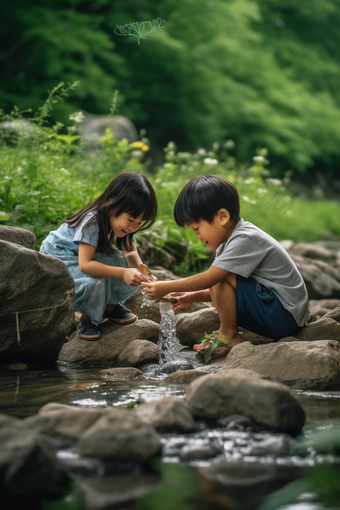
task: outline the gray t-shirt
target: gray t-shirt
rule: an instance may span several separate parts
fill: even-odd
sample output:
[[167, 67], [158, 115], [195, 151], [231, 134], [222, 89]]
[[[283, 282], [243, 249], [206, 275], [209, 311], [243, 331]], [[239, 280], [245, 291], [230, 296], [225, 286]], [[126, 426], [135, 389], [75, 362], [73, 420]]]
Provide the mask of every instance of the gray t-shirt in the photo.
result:
[[282, 246], [275, 239], [251, 223], [241, 219], [236, 226], [231, 236], [226, 243], [219, 246], [216, 252], [216, 257], [212, 266], [240, 275], [246, 278], [251, 277], [263, 286], [273, 290], [282, 304], [293, 316], [299, 326], [304, 326], [311, 316], [308, 306], [308, 293], [302, 277], [294, 263]]

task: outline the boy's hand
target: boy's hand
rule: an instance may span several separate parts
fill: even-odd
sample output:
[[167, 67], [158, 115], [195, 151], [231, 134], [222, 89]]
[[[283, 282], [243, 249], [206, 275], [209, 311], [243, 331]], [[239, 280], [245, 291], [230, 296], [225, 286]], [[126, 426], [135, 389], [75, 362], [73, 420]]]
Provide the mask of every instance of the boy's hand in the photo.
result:
[[140, 273], [138, 269], [134, 268], [129, 268], [124, 270], [123, 275], [124, 282], [131, 286], [138, 286], [142, 283], [148, 280]]
[[143, 287], [145, 292], [150, 300], [153, 300], [160, 299], [167, 294], [168, 294], [169, 288], [168, 282], [166, 282], [146, 283], [142, 282]]
[[193, 296], [194, 293], [188, 292], [174, 292], [170, 295], [177, 298], [177, 304], [176, 302], [173, 306], [173, 311], [179, 310], [185, 308], [189, 306], [193, 303], [195, 302]]

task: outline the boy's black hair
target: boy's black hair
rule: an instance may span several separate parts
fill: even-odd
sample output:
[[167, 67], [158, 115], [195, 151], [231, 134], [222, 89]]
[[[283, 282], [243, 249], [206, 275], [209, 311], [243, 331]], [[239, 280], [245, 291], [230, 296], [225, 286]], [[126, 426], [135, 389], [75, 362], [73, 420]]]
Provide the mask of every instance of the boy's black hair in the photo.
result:
[[239, 214], [240, 210], [239, 197], [236, 187], [230, 181], [223, 177], [209, 174], [197, 176], [187, 183], [180, 193], [176, 201], [174, 209], [174, 217], [177, 225], [182, 227], [189, 224], [201, 221], [205, 221], [211, 224], [220, 209], [224, 208], [229, 211], [231, 221], [240, 220]]
[[94, 201], [63, 221], [73, 227], [79, 225], [83, 218], [90, 212], [96, 213], [85, 226], [86, 229], [90, 224], [97, 223], [99, 227], [99, 237], [97, 250], [101, 253], [114, 253], [116, 249], [113, 243], [120, 249], [131, 251], [134, 233], [131, 233], [122, 238], [115, 238], [109, 222], [109, 216], [112, 212], [116, 218], [123, 213], [129, 213], [133, 219], [143, 215], [143, 219], [142, 224], [138, 230], [143, 230], [148, 228], [154, 223], [157, 213], [157, 201], [155, 193], [152, 186], [146, 177], [142, 173], [136, 172], [123, 172], [115, 177], [103, 193]]

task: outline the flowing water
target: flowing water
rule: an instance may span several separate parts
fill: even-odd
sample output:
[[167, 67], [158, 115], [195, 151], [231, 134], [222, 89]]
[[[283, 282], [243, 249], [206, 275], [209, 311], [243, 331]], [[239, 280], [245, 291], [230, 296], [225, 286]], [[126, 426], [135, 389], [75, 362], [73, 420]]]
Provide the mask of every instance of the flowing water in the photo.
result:
[[[207, 476], [203, 469], [211, 469], [223, 460], [229, 462], [234, 480], [233, 492], [248, 475], [253, 484], [255, 473], [261, 486], [262, 477], [273, 470], [316, 469], [320, 466], [327, 465], [335, 468], [338, 481], [340, 458], [330, 453], [319, 454], [316, 447], [320, 431], [332, 431], [340, 422], [340, 392], [324, 392], [294, 391], [306, 413], [306, 423], [302, 436], [294, 439], [284, 434], [228, 430], [223, 423], [214, 427], [198, 422], [196, 432], [189, 434], [173, 433], [161, 434], [163, 449], [162, 463], [152, 474], [137, 471], [117, 473], [96, 462], [79, 467], [79, 461], [69, 448], [59, 450], [58, 457], [69, 464], [75, 485], [60, 503], [58, 510], [75, 509], [80, 510], [159, 510], [213, 510], [220, 508], [243, 510], [243, 506], [237, 503], [250, 488], [238, 488], [236, 503], [229, 503], [230, 487], [227, 502], [218, 479], [224, 476], [230, 481], [231, 474], [220, 473], [211, 480]], [[150, 365], [145, 374], [150, 380], [141, 381], [118, 381], [100, 373], [100, 369], [76, 369], [61, 363], [47, 369], [17, 371], [11, 370], [0, 370], [0, 413], [11, 415], [21, 418], [36, 414], [40, 407], [49, 402], [57, 402], [85, 408], [102, 408], [131, 405], [171, 396], [184, 398], [188, 385], [167, 383], [166, 374], [161, 371], [169, 363], [181, 363], [184, 357], [176, 333], [174, 312], [170, 303], [160, 303], [160, 366]], [[294, 503], [284, 504], [285, 498], [264, 510], [321, 510], [325, 507], [320, 503], [316, 488], [307, 480], [301, 489], [297, 486]], [[99, 501], [104, 493], [107, 500], [104, 506], [92, 502], [93, 494], [97, 494], [95, 501]], [[150, 306], [151, 302], [144, 293], [142, 306]], [[339, 505], [332, 500], [329, 508], [336, 509]], [[245, 473], [245, 466], [253, 470], [250, 474]], [[54, 510], [48, 504], [42, 510]], [[79, 492], [86, 495], [79, 502]], [[236, 474], [242, 463], [242, 474]], [[253, 498], [251, 491], [248, 497]]]

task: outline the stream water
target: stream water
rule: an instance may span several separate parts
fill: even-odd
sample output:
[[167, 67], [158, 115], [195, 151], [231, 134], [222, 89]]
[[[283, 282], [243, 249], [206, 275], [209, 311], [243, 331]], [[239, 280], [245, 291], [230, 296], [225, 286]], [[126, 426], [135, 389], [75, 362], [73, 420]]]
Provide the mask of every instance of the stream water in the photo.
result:
[[[49, 503], [44, 503], [43, 510], [129, 510], [177, 509], [182, 510], [212, 510], [219, 508], [243, 510], [242, 504], [234, 506], [224, 495], [217, 478], [226, 475], [220, 472], [211, 482], [201, 470], [216, 467], [221, 460], [228, 461], [232, 467], [234, 481], [242, 496], [242, 483], [245, 475], [244, 466], [255, 470], [249, 474], [253, 480], [255, 471], [261, 485], [261, 470], [308, 468], [326, 465], [336, 469], [336, 481], [340, 474], [340, 458], [332, 454], [319, 454], [315, 448], [319, 432], [334, 429], [340, 424], [340, 392], [320, 392], [294, 391], [306, 414], [306, 424], [301, 437], [293, 439], [286, 435], [267, 432], [251, 432], [239, 430], [227, 430], [225, 426], [209, 428], [205, 425], [192, 434], [160, 434], [164, 446], [162, 462], [150, 473], [136, 471], [115, 473], [97, 465], [73, 471], [74, 485], [56, 507]], [[21, 418], [36, 414], [40, 407], [52, 401], [87, 408], [103, 408], [142, 403], [169, 396], [184, 398], [188, 385], [167, 383], [165, 374], [155, 379], [156, 369], [145, 371], [146, 375], [154, 378], [144, 381], [116, 381], [100, 373], [100, 369], [76, 369], [60, 363], [50, 368], [24, 371], [0, 370], [0, 413], [11, 415]], [[160, 365], [180, 360], [184, 355], [176, 335], [172, 306], [168, 303], [163, 303], [160, 308], [162, 320], [162, 333], [160, 337]], [[320, 510], [324, 507], [316, 486], [307, 481], [302, 487], [297, 486], [294, 502], [283, 499], [264, 510]], [[72, 451], [60, 447], [59, 457], [72, 463]], [[340, 508], [340, 502], [332, 498], [328, 508]], [[79, 490], [91, 495], [79, 501]], [[108, 498], [105, 503], [98, 503], [103, 494]], [[148, 306], [146, 298], [143, 305]], [[238, 476], [241, 463], [243, 467]]]

